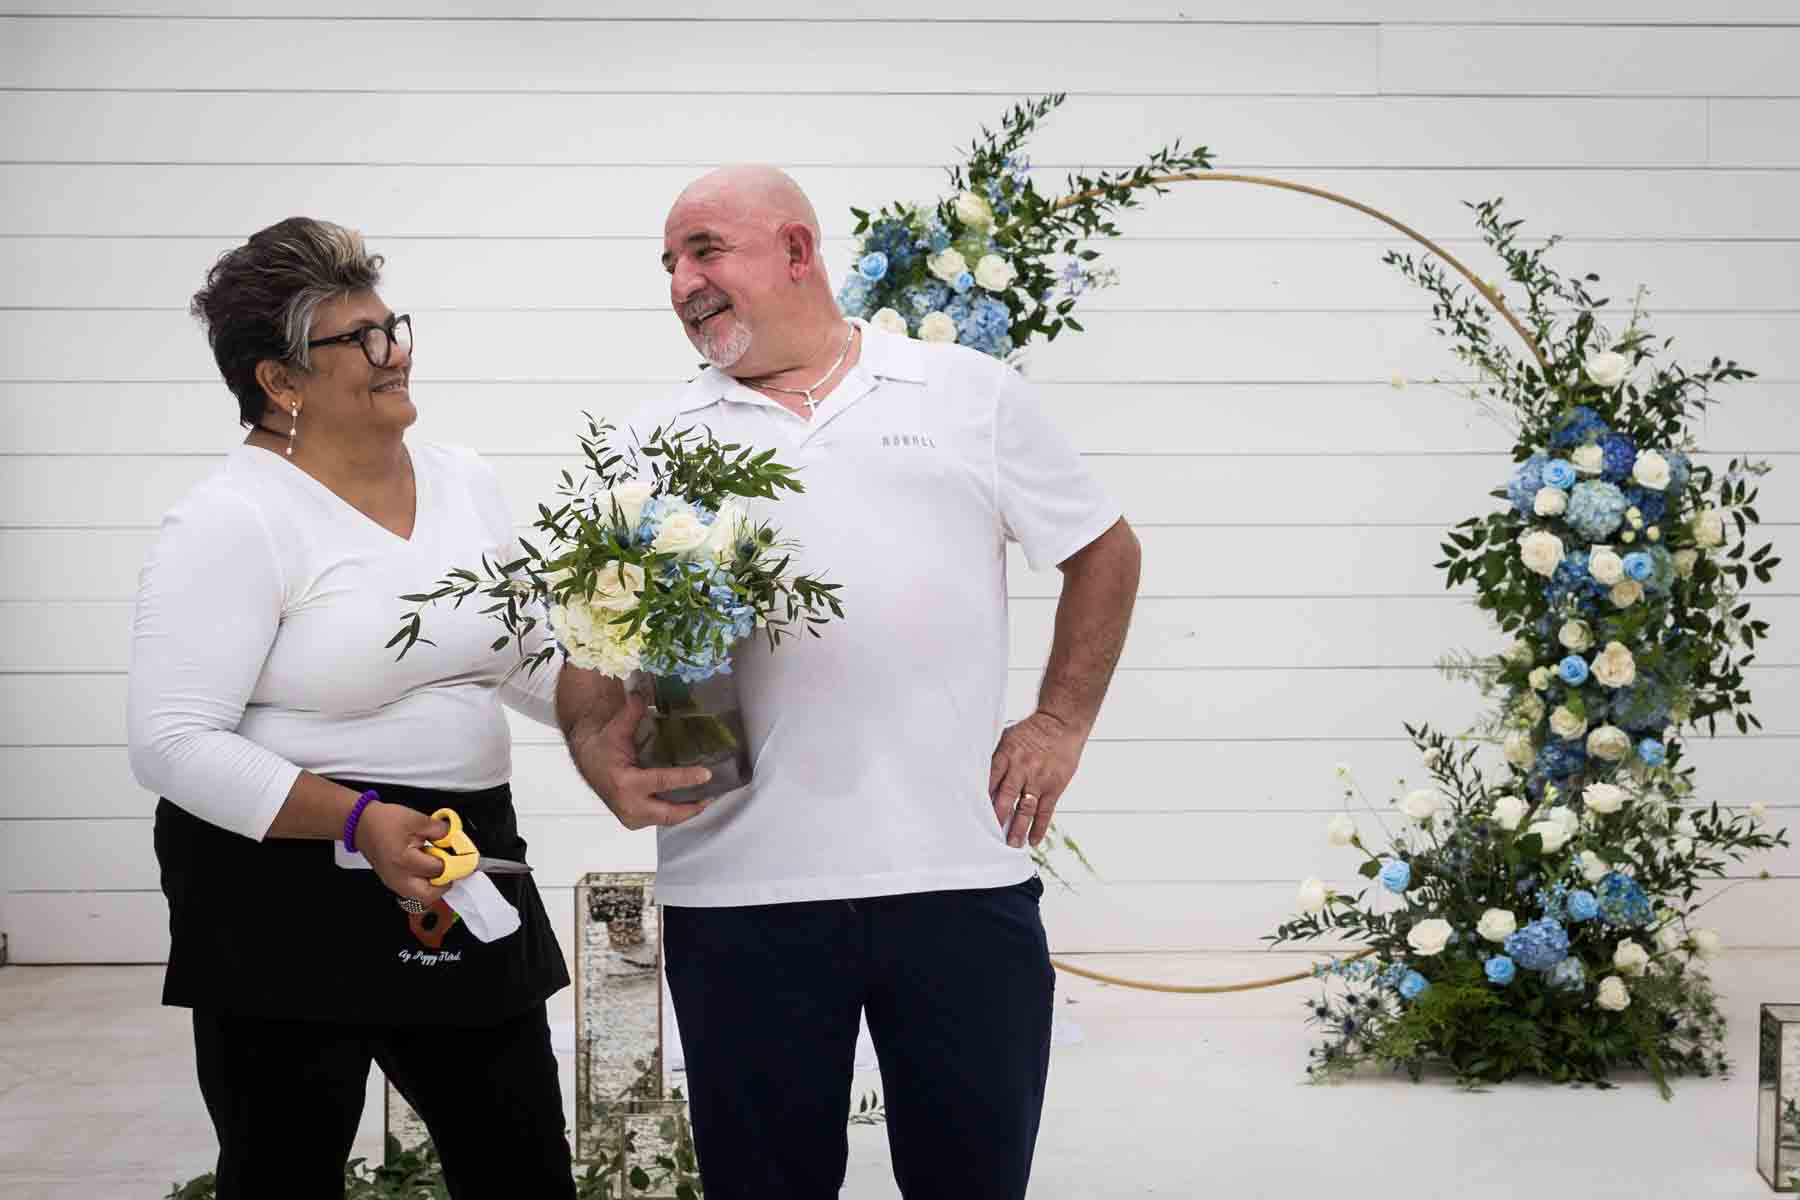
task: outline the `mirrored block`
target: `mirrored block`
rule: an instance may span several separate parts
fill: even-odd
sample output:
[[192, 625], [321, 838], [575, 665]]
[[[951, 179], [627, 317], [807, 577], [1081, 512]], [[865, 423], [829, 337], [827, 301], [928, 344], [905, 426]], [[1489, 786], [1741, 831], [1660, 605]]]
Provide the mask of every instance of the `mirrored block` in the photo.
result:
[[696, 1161], [685, 1100], [670, 1099], [657, 1101], [636, 1101], [614, 1107], [608, 1116], [589, 1125], [588, 1159], [578, 1165], [577, 1177], [589, 1190], [582, 1193], [629, 1200], [683, 1200], [700, 1195]]
[[1758, 1074], [1758, 1171], [1777, 1192], [1800, 1192], [1800, 1004], [1765, 1004], [1761, 1010]]
[[384, 1160], [387, 1165], [394, 1166], [398, 1154], [414, 1150], [430, 1140], [426, 1125], [390, 1080], [385, 1080], [384, 1087]]
[[575, 1152], [578, 1162], [597, 1162], [610, 1146], [616, 1153], [628, 1129], [649, 1138], [650, 1126], [622, 1119], [660, 1115], [668, 1096], [663, 1067], [660, 921], [654, 898], [654, 873], [589, 873], [575, 888], [576, 982], [576, 1101]]

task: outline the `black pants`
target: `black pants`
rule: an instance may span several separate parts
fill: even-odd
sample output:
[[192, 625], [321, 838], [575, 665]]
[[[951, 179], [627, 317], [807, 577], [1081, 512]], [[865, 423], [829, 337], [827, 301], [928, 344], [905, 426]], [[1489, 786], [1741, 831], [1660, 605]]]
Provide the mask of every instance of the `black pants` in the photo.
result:
[[1005, 1200], [1025, 1195], [1047, 1078], [1054, 983], [1038, 907], [1043, 885], [1035, 878], [1011, 887], [733, 908], [664, 908], [665, 962], [686, 1060], [694, 1132], [707, 1200], [835, 1200], [844, 1181], [855, 1043], [864, 1010], [879, 1059], [895, 1178], [907, 1200], [959, 1197]]
[[377, 1062], [427, 1124], [440, 1156], [450, 1194], [460, 1200], [522, 1197], [571, 1198], [575, 1196], [557, 1072], [542, 1004], [520, 1016], [490, 1028], [399, 1028], [253, 1018], [196, 1010], [193, 1015], [199, 1083], [220, 1142], [218, 1200], [342, 1197], [345, 1167], [361, 1116], [370, 1061]]

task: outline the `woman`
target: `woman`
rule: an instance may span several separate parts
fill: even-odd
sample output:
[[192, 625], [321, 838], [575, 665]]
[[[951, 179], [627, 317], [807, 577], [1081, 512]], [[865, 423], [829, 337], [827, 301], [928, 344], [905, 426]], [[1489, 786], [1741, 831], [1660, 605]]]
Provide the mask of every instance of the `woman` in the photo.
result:
[[473, 454], [404, 440], [417, 414], [407, 386], [413, 358], [410, 318], [393, 315], [376, 292], [381, 262], [350, 229], [296, 217], [267, 228], [219, 259], [193, 303], [248, 433], [223, 466], [170, 510], [139, 579], [128, 704], [131, 765], [140, 784], [159, 793], [154, 836], [173, 932], [163, 1002], [192, 1009], [200, 1087], [220, 1140], [218, 1196], [338, 1195], [374, 1060], [430, 1127], [453, 1197], [575, 1195], [544, 1000], [568, 983], [562, 956], [529, 876], [491, 877], [523, 926], [487, 944], [473, 937], [429, 881], [442, 866], [420, 846], [447, 831], [429, 812], [451, 806], [483, 854], [525, 860], [509, 791], [510, 737], [502, 703], [549, 724], [556, 669], [506, 676], [510, 657], [491, 652], [492, 624], [472, 607], [434, 609], [422, 644], [397, 663], [387, 644], [408, 593], [427, 591], [448, 566], [508, 553], [510, 522], [494, 476]]

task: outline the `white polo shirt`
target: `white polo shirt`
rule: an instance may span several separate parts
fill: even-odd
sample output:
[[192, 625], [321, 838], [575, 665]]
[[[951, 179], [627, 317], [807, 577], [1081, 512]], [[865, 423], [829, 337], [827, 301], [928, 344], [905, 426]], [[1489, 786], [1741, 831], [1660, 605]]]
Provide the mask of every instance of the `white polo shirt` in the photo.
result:
[[790, 569], [840, 583], [845, 617], [770, 649], [761, 635], [737, 646], [734, 660], [754, 767], [754, 781], [681, 826], [659, 830], [658, 900], [669, 905], [707, 907], [834, 899], [1015, 884], [1032, 875], [1028, 852], [1007, 846], [987, 795], [990, 762], [1003, 725], [1009, 649], [1005, 544], [1017, 540], [1034, 571], [1061, 563], [1110, 528], [1122, 514], [1045, 416], [1020, 373], [968, 348], [914, 341], [862, 326], [861, 360], [808, 420], [712, 368], [676, 396], [647, 406], [626, 424], [640, 438], [657, 426], [705, 426], [718, 438], [774, 451], [776, 460], [794, 467], [806, 491], [749, 507], [804, 547]]

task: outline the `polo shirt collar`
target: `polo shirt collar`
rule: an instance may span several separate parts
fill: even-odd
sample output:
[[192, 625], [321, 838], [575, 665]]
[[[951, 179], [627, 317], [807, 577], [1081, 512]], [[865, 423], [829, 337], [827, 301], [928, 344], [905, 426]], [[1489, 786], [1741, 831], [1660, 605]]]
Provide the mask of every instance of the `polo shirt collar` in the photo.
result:
[[[861, 318], [851, 318], [862, 332], [862, 346], [857, 364], [839, 386], [842, 390], [858, 372], [878, 381], [883, 379], [922, 384], [927, 380], [920, 346], [910, 339], [872, 328]], [[781, 407], [776, 402], [740, 385], [734, 378], [716, 367], [708, 367], [688, 385], [680, 401], [678, 413], [687, 413], [727, 401]]]

